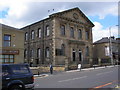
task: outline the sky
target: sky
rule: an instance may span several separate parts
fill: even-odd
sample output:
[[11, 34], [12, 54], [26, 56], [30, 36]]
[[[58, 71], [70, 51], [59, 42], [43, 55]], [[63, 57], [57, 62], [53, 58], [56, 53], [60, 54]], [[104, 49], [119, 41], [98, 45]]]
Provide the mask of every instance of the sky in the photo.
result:
[[[76, 1], [74, 0], [68, 1], [66, 0], [66, 2], [63, 0], [56, 1], [52, 0], [48, 2], [48, 0], [40, 1], [41, 0], [36, 1], [28, 0], [30, 1], [24, 0], [0, 0], [0, 23], [4, 24], [17, 28], [21, 28], [28, 25], [36, 22], [46, 18], [51, 14], [69, 9], [77, 7], [93, 22], [95, 26], [94, 26], [92, 30], [93, 36], [93, 42], [94, 42], [101, 39], [103, 37], [109, 37], [110, 35], [109, 31], [111, 30], [111, 36], [120, 37], [120, 35], [118, 35], [118, 26], [115, 25], [118, 25], [118, 2], [115, 0], [114, 1], [112, 0], [111, 1], [107, 0], [105, 3], [105, 0], [100, 0], [100, 2], [98, 2], [98, 0], [94, 1], [96, 0], [84, 0], [84, 2], [81, 0]], [[49, 10], [50, 12], [47, 11]], [[54, 12], [53, 10], [54, 8]]]

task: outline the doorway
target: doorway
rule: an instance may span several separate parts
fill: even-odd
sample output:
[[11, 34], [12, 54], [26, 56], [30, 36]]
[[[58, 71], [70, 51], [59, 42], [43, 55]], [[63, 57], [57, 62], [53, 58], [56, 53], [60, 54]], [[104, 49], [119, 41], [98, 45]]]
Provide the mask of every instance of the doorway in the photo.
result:
[[82, 52], [83, 51], [79, 50], [79, 60], [81, 64], [82, 58]]
[[73, 48], [72, 56], [74, 62], [76, 58], [76, 53], [74, 49]]

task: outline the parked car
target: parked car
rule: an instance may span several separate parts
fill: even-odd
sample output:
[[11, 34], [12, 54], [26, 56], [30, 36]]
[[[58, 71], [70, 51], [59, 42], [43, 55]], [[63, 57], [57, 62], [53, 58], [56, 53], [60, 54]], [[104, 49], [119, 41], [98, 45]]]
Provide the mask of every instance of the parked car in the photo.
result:
[[2, 90], [18, 90], [33, 89], [34, 87], [34, 77], [29, 68], [28, 64], [2, 64]]

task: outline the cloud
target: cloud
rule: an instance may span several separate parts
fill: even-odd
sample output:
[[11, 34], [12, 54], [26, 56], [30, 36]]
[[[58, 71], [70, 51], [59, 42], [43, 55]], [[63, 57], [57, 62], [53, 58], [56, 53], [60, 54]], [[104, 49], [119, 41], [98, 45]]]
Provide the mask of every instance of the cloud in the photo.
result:
[[[98, 15], [100, 19], [103, 19], [106, 15], [110, 14], [115, 15], [117, 15], [117, 3], [112, 3], [114, 2], [110, 3], [106, 2], [104, 3], [98, 2], [100, 3], [96, 2], [97, 3], [93, 2], [30, 2], [23, 0], [5, 0], [0, 3], [0, 10], [2, 10], [7, 8], [9, 9], [7, 14], [5, 19], [4, 17], [2, 20], [2, 22], [5, 24], [7, 24], [14, 27], [20, 28], [27, 25], [35, 22], [38, 21], [42, 20], [44, 18], [49, 17], [47, 16], [53, 13], [67, 9], [74, 8], [74, 7], [78, 7], [88, 16], [94, 16]], [[54, 10], [54, 11], [51, 10], [55, 9]], [[50, 10], [50, 12], [47, 11]]]
[[93, 22], [95, 26], [94, 28], [93, 26], [93, 32], [92, 30], [93, 34], [93, 42], [94, 42], [101, 39], [103, 37], [110, 37], [110, 29], [111, 31], [111, 36], [115, 36], [117, 39], [118, 35], [118, 27], [116, 26], [106, 27], [108, 28], [103, 29], [103, 25], [102, 25], [98, 22]]

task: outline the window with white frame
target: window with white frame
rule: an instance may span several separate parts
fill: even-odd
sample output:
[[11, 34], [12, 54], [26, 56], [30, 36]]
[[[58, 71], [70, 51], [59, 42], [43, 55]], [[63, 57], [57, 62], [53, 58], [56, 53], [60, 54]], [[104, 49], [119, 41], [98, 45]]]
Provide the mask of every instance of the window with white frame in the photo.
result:
[[50, 52], [49, 47], [46, 47], [46, 57], [49, 58], [50, 56]]
[[41, 58], [41, 49], [39, 47], [37, 50], [37, 57], [40, 58]]
[[82, 39], [82, 30], [80, 28], [78, 31], [78, 38], [81, 39]]
[[109, 46], [105, 46], [105, 56], [109, 56], [110, 54], [109, 50], [110, 52], [109, 47]]
[[33, 29], [31, 32], [31, 39], [33, 40], [35, 37], [35, 33]]
[[41, 38], [41, 28], [39, 28], [38, 31], [38, 37]]
[[50, 34], [49, 25], [47, 25], [46, 28], [46, 36], [49, 36]]
[[26, 31], [25, 36], [25, 41], [29, 40], [28, 39], [28, 33]]
[[70, 37], [74, 38], [74, 28], [72, 26], [70, 29]]
[[60, 29], [61, 31], [61, 35], [65, 35], [65, 25], [61, 25]]

